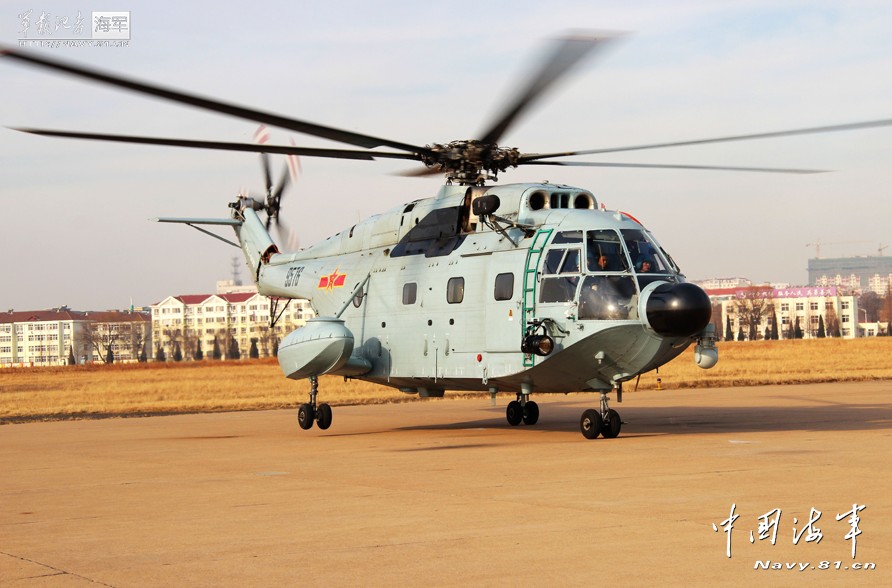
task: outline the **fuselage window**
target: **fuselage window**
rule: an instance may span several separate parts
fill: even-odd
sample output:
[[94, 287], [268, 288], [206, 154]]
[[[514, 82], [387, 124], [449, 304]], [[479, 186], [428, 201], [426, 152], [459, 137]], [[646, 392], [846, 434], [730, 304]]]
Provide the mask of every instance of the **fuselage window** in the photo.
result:
[[447, 302], [453, 304], [462, 302], [464, 293], [464, 277], [454, 277], [449, 279], [447, 286]]
[[501, 273], [496, 276], [494, 287], [494, 299], [499, 301], [512, 299], [514, 287], [514, 273]]
[[632, 277], [598, 275], [585, 277], [580, 292], [578, 318], [584, 320], [588, 319], [603, 320], [625, 320], [637, 318], [637, 292]]
[[587, 270], [591, 272], [624, 272], [629, 271], [627, 259], [617, 233], [612, 230], [595, 230], [587, 231], [586, 238], [586, 262]]
[[417, 296], [417, 283], [412, 282], [404, 284], [402, 296], [402, 301], [404, 305], [410, 305], [415, 304]]

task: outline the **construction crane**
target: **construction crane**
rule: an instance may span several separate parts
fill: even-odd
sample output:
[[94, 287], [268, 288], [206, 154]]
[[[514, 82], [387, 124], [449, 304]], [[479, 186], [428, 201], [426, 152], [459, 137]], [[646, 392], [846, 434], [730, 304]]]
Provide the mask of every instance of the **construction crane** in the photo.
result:
[[878, 247], [878, 256], [882, 256], [883, 255], [883, 251], [889, 247], [889, 245], [883, 245], [881, 242]]
[[821, 245], [835, 245], [854, 244], [858, 244], [869, 243], [869, 241], [854, 241], [832, 242], [825, 242], [818, 239], [813, 243], [806, 244], [806, 247], [815, 247], [815, 258], [821, 258]]

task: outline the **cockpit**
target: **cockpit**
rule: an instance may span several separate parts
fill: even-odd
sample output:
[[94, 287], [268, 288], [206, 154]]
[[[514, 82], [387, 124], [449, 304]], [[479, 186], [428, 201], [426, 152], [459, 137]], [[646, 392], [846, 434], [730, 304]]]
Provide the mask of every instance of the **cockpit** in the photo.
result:
[[542, 275], [538, 299], [538, 303], [578, 303], [578, 318], [582, 320], [629, 320], [638, 318], [637, 302], [639, 292], [654, 281], [678, 282], [678, 269], [672, 259], [646, 230], [639, 229], [599, 229], [562, 231], [556, 233], [545, 253], [541, 268]]

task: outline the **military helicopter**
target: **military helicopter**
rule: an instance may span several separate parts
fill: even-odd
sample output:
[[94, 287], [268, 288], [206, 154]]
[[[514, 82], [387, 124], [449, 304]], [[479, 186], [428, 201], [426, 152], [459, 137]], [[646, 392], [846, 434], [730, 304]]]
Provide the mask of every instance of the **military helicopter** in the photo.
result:
[[[557, 40], [551, 53], [480, 138], [419, 146], [329, 127], [193, 95], [13, 49], [0, 49], [2, 57], [208, 110], [351, 145], [361, 149], [336, 149], [191, 140], [36, 129], [16, 130], [48, 136], [262, 153], [267, 196], [261, 199], [239, 194], [230, 204], [227, 219], [163, 218], [158, 221], [187, 224], [222, 239], [199, 226], [232, 226], [259, 291], [275, 300], [307, 299], [318, 317], [284, 337], [278, 348], [278, 361], [286, 378], [311, 380], [309, 400], [298, 408], [299, 427], [327, 429], [333, 423], [330, 405], [317, 402], [319, 375], [330, 374], [370, 381], [424, 397], [442, 397], [447, 390], [516, 394], [505, 410], [509, 425], [535, 425], [540, 415], [532, 393], [599, 392], [600, 405], [582, 412], [579, 429], [587, 439], [618, 437], [623, 422], [609, 405], [609, 392], [621, 403], [623, 384], [672, 360], [693, 344], [696, 365], [708, 370], [719, 360], [709, 298], [702, 289], [686, 281], [679, 267], [652, 234], [630, 214], [604, 209], [589, 190], [556, 183], [492, 184], [502, 172], [523, 165], [707, 169], [815, 174], [818, 170], [588, 162], [562, 159], [575, 156], [850, 130], [891, 125], [892, 119], [668, 143], [546, 153], [527, 153], [497, 144], [511, 124], [555, 83], [593, 51], [609, 44], [615, 35], [571, 35]], [[386, 158], [419, 161], [426, 167], [409, 175], [444, 173], [447, 180], [435, 197], [414, 200], [364, 220], [316, 244], [294, 252], [281, 251], [269, 234], [272, 223], [279, 227], [279, 213], [288, 175], [273, 186], [267, 153], [362, 160]]]

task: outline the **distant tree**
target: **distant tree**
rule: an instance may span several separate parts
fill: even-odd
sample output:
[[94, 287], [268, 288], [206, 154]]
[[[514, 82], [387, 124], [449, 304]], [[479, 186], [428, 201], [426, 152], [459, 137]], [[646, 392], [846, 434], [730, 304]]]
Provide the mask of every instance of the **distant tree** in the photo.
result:
[[792, 321], [788, 323], [788, 328], [785, 334], [785, 338], [788, 339], [794, 339], [794, 328], [793, 323]]
[[733, 341], [734, 335], [731, 323], [730, 315], [726, 315], [726, 321], [724, 337], [724, 341]]
[[202, 348], [201, 342], [199, 339], [197, 342], [196, 349], [194, 357], [195, 360], [200, 361], [204, 359], [204, 354]]
[[272, 354], [273, 356], [277, 356], [279, 344], [279, 340], [277, 336], [274, 335], [272, 338]]
[[69, 348], [68, 365], [74, 365], [77, 363], [76, 362], [73, 351], [73, 346], [70, 346]]
[[238, 343], [234, 336], [230, 340], [229, 348], [227, 355], [227, 359], [238, 360], [241, 355]]
[[764, 332], [764, 339], [766, 340], [770, 340], [771, 338], [771, 328], [767, 325]]
[[774, 289], [770, 286], [752, 286], [739, 291], [737, 300], [733, 303], [740, 325], [746, 325], [748, 329], [750, 340], [757, 340], [758, 327], [767, 316], [769, 311], [773, 311], [774, 307], [773, 298]]
[[196, 359], [196, 348], [200, 341], [200, 330], [191, 329], [187, 325], [183, 330], [181, 352], [184, 358], [189, 358]]
[[745, 336], [742, 324], [739, 328], [737, 338], [738, 341], [743, 341], [745, 340]]
[[155, 361], [160, 362], [166, 362], [166, 354], [162, 346], [159, 344], [156, 348]]
[[861, 295], [858, 302], [859, 308], [864, 310], [866, 313], [866, 322], [878, 322], [880, 319], [881, 310], [884, 306], [884, 302], [883, 298], [873, 291], [867, 291]]
[[835, 306], [829, 305], [826, 309], [826, 320], [825, 324], [827, 337], [839, 337], [841, 336], [838, 316], [835, 309]]
[[138, 357], [138, 362], [141, 363], [146, 363], [147, 361], [147, 354], [146, 349], [144, 344]]
[[180, 344], [181, 343], [177, 342], [175, 344], [173, 358], [174, 361], [179, 362], [183, 360], [183, 356]]
[[114, 355], [113, 351], [111, 347], [109, 347], [105, 358], [105, 363], [108, 364], [113, 364], [114, 362]]
[[771, 340], [778, 340], [779, 338], [777, 314], [773, 308], [772, 310], [771, 327], [770, 336]]
[[257, 343], [259, 339], [255, 338], [251, 338], [251, 345], [249, 353], [249, 357], [252, 359], [256, 359], [259, 358], [259, 352]]
[[[711, 315], [710, 322], [714, 325], [715, 331], [715, 337], [720, 341], [723, 337], [725, 332], [723, 328], [724, 326], [721, 321], [722, 309], [722, 304], [720, 303], [713, 302], [711, 306]], [[265, 355], [269, 355], [265, 348], [265, 342], [261, 340], [264, 350]]]
[[802, 339], [803, 337], [803, 332], [800, 325], [799, 317], [797, 315], [794, 328], [794, 338], [798, 339]]
[[113, 345], [116, 345], [121, 339], [122, 332], [117, 328], [111, 328], [111, 325], [103, 323], [97, 323], [91, 320], [84, 325], [83, 336], [88, 344], [91, 348], [90, 355], [94, 354], [105, 363], [109, 363], [109, 358], [114, 359], [113, 354], [110, 354]]
[[886, 336], [892, 336], [892, 280], [890, 280], [883, 301], [880, 319], [881, 321], [885, 321], [887, 325], [886, 330]]
[[212, 358], [216, 360], [222, 359], [222, 354], [219, 341], [219, 338], [215, 335], [214, 339], [214, 343], [212, 353]]
[[826, 333], [824, 320], [822, 315], [819, 315], [819, 325], [817, 333], [817, 337], [820, 338], [824, 338], [826, 337]]
[[166, 346], [168, 351], [172, 358], [176, 348], [183, 340], [183, 332], [181, 329], [174, 327], [164, 327], [163, 332], [164, 337], [161, 341], [166, 343]]
[[263, 357], [269, 357], [271, 354], [271, 347], [275, 336], [271, 328], [267, 325], [261, 325], [256, 329], [259, 331], [258, 344], [259, 351]]

